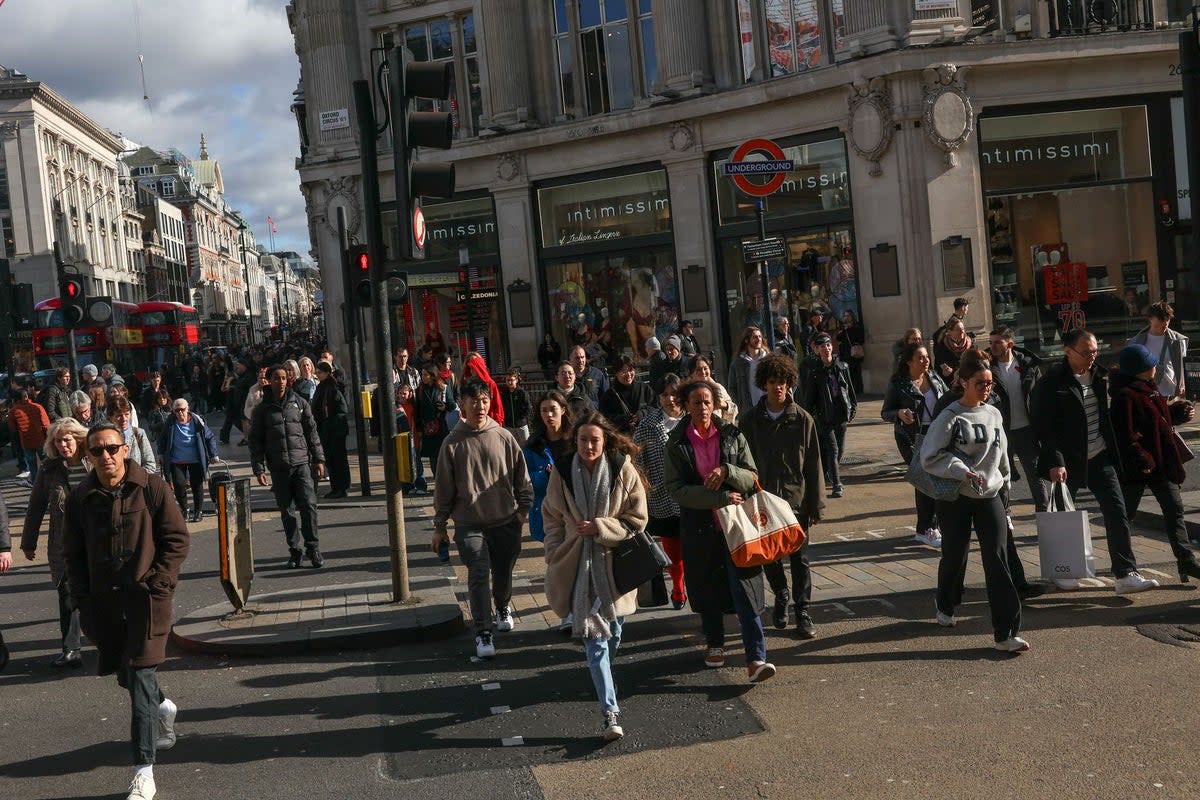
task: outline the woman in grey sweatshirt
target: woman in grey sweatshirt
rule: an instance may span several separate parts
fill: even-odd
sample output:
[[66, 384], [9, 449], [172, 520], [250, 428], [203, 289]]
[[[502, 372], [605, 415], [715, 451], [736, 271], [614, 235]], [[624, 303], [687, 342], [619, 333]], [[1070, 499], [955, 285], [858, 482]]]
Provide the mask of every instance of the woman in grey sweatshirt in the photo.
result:
[[1005, 558], [1007, 527], [1004, 504], [998, 493], [1009, 483], [1009, 462], [1001, 412], [986, 402], [993, 388], [993, 377], [985, 362], [964, 358], [957, 374], [964, 388], [963, 397], [947, 406], [930, 426], [921, 448], [921, 463], [929, 474], [960, 481], [959, 495], [954, 501], [937, 501], [937, 513], [942, 535], [942, 556], [939, 564], [936, 615], [938, 624], [949, 628], [956, 624], [954, 609], [961, 601], [972, 526], [979, 539], [996, 648], [1004, 652], [1022, 652], [1030, 647], [1020, 636], [1021, 602]]

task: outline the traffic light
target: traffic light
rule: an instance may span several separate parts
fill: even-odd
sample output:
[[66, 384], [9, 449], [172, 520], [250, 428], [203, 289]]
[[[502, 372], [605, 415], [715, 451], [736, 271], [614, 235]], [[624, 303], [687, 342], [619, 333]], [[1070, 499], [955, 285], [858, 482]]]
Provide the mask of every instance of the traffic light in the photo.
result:
[[409, 111], [409, 101], [413, 98], [444, 100], [449, 98], [453, 89], [453, 70], [451, 62], [404, 62], [404, 51], [398, 46], [390, 51], [388, 76], [396, 192], [396, 205], [399, 233], [399, 258], [407, 260], [424, 258], [425, 228], [421, 207], [421, 196], [448, 198], [453, 196], [455, 188], [455, 169], [453, 163], [416, 161], [416, 147], [450, 148], [453, 140], [453, 120], [450, 112], [429, 112]]
[[82, 280], [79, 276], [69, 275], [59, 280], [59, 293], [61, 304], [61, 310], [64, 328], [69, 330], [77, 327], [85, 320], [87, 298]]
[[372, 277], [371, 262], [368, 247], [359, 245], [350, 248], [349, 257], [350, 287], [348, 287], [353, 304], [362, 307], [370, 308], [372, 304]]

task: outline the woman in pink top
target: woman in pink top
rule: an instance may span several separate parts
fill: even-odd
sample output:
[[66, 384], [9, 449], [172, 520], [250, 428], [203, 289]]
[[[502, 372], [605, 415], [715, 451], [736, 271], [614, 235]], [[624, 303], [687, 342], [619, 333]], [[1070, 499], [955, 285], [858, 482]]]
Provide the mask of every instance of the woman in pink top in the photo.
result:
[[761, 567], [745, 568], [734, 567], [723, 533], [715, 519], [713, 509], [743, 502], [745, 496], [756, 488], [756, 467], [746, 440], [737, 427], [718, 418], [714, 412], [716, 389], [709, 381], [693, 381], [679, 388], [679, 400], [687, 415], [672, 431], [666, 443], [665, 485], [680, 508], [680, 527], [687, 593], [693, 610], [700, 614], [706, 641], [705, 665], [716, 668], [725, 665], [724, 615], [730, 607], [736, 611], [741, 627], [749, 680], [755, 684], [775, 675], [775, 667], [766, 661], [765, 633], [759, 616], [765, 604]]

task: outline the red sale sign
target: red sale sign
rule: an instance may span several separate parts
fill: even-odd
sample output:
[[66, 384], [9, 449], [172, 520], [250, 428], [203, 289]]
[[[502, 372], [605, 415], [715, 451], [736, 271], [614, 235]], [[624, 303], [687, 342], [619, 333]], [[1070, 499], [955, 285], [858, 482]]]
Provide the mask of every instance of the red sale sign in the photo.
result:
[[1065, 262], [1045, 266], [1042, 271], [1043, 275], [1045, 302], [1050, 305], [1059, 305], [1085, 302], [1088, 298], [1088, 284], [1087, 265], [1082, 262]]

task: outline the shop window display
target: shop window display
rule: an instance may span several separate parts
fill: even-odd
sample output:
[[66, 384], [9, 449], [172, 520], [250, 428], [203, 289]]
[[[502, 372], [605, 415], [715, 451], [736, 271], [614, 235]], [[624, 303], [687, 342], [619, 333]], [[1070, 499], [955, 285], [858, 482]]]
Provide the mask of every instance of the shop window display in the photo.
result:
[[849, 227], [833, 226], [785, 236], [788, 254], [786, 258], [770, 261], [767, 266], [768, 286], [764, 295], [759, 264], [744, 264], [740, 239], [725, 239], [721, 245], [725, 276], [729, 352], [734, 352], [744, 326], [756, 325], [765, 330], [773, 326], [775, 317], [784, 316], [791, 320], [792, 336], [801, 337], [810, 321], [810, 312], [815, 309], [822, 312], [824, 329], [836, 336], [840, 328], [840, 321], [848, 310], [861, 321], [857, 265]]
[[613, 363], [627, 354], [640, 364], [645, 360], [644, 346], [647, 339], [657, 337], [661, 341], [677, 330], [679, 321], [678, 285], [675, 266], [670, 248], [655, 248], [642, 252], [586, 256], [549, 263], [546, 268], [551, 333], [564, 349], [577, 345], [585, 346], [592, 361]]

